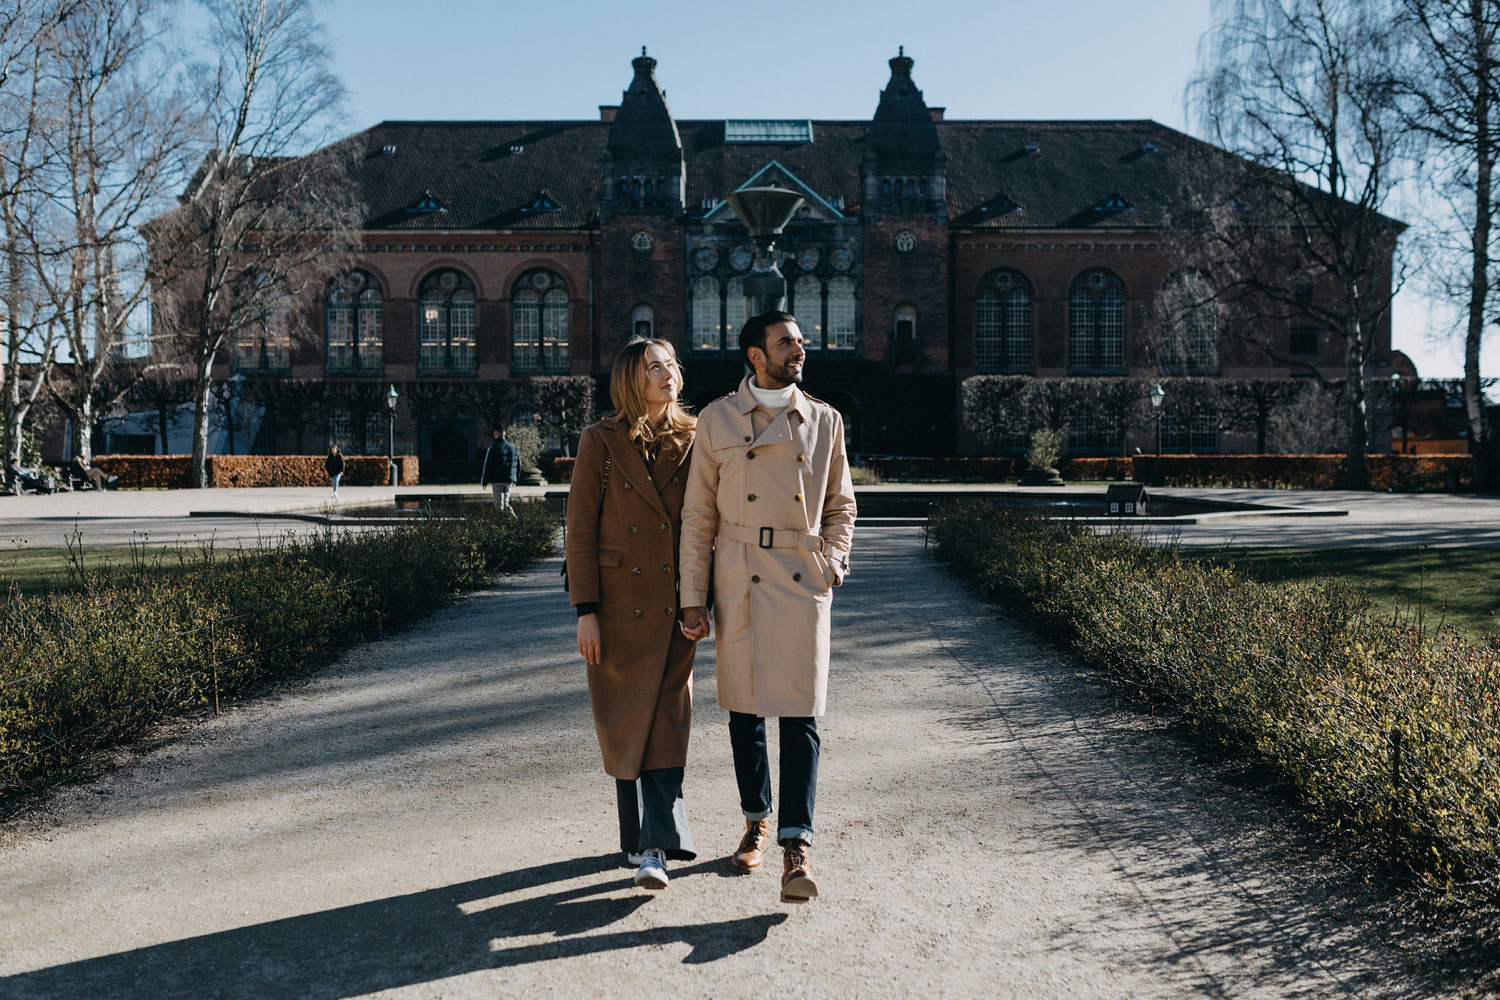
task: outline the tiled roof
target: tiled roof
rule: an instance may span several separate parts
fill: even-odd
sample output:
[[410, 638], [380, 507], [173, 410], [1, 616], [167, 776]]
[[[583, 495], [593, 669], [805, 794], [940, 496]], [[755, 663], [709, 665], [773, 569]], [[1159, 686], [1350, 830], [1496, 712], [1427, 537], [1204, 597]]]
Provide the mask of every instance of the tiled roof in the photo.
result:
[[[1191, 204], [1190, 177], [1205, 161], [1230, 155], [1153, 121], [950, 121], [936, 123], [946, 155], [947, 198], [954, 227], [1026, 230], [1160, 228]], [[352, 135], [330, 149], [354, 149], [356, 182], [369, 209], [368, 229], [581, 229], [598, 224], [602, 156], [610, 125], [598, 121], [448, 122], [391, 121]], [[685, 120], [677, 122], [686, 162], [688, 214], [697, 214], [705, 198], [721, 198], [774, 159], [831, 202], [842, 197], [847, 212], [857, 212], [861, 197], [860, 172], [870, 126], [868, 121], [813, 121], [814, 142], [725, 143], [723, 121]], [[415, 211], [428, 194], [442, 206], [442, 211]], [[557, 210], [528, 210], [545, 193]], [[1129, 207], [1109, 207], [1112, 198]]]

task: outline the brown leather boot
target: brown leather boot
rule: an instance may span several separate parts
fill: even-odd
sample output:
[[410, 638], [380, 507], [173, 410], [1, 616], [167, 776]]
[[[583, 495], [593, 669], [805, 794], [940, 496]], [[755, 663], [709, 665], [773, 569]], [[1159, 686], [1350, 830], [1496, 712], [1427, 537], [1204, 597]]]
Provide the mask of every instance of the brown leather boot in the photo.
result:
[[792, 839], [784, 845], [784, 856], [781, 901], [793, 903], [804, 903], [818, 895], [818, 890], [811, 873], [810, 854], [810, 845], [800, 840]]
[[734, 869], [741, 872], [752, 872], [762, 864], [764, 850], [769, 840], [770, 832], [770, 817], [765, 817], [757, 821], [747, 821], [747, 829], [738, 847], [731, 858], [731, 864]]

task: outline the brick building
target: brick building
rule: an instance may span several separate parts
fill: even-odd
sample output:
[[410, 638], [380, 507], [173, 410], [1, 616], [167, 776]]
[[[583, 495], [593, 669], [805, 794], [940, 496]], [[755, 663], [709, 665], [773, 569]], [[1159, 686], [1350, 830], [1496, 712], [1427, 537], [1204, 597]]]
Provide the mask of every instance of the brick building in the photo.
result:
[[[242, 338], [220, 376], [321, 378], [340, 383], [458, 386], [400, 414], [397, 446], [432, 460], [471, 456], [488, 431], [470, 400], [478, 385], [542, 374], [595, 375], [603, 386], [615, 350], [634, 333], [650, 331], [673, 340], [685, 360], [688, 397], [700, 404], [732, 388], [743, 371], [733, 342], [745, 314], [742, 280], [750, 265], [749, 239], [723, 198], [740, 187], [775, 184], [807, 198], [782, 241], [790, 302], [809, 341], [808, 389], [845, 412], [852, 450], [865, 453], [948, 454], [969, 448], [959, 427], [959, 384], [975, 372], [1155, 376], [1162, 373], [1288, 376], [1232, 330], [1200, 323], [1183, 357], [1165, 357], [1148, 333], [1152, 304], [1165, 285], [1178, 279], [1165, 246], [1171, 220], [1189, 198], [1185, 172], [1211, 148], [1153, 121], [956, 121], [926, 103], [912, 76], [913, 59], [899, 53], [870, 120], [675, 120], [644, 50], [621, 102], [588, 121], [384, 122], [329, 148], [357, 153], [356, 180], [368, 210], [359, 271], [302, 308], [315, 337], [297, 343], [285, 330], [263, 329]], [[1288, 321], [1285, 354], [1338, 371], [1338, 346]], [[1376, 337], [1375, 374], [1391, 373], [1389, 326]], [[327, 435], [352, 441], [348, 422], [376, 416], [330, 416]]]

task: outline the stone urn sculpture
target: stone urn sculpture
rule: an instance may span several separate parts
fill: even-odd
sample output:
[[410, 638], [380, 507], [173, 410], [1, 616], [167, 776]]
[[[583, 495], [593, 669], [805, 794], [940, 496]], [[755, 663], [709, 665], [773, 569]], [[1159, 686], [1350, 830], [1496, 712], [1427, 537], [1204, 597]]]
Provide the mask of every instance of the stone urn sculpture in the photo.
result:
[[1063, 438], [1062, 432], [1047, 427], [1033, 433], [1027, 455], [1028, 468], [1020, 478], [1020, 486], [1047, 486], [1056, 487], [1065, 485], [1056, 467], [1059, 460]]

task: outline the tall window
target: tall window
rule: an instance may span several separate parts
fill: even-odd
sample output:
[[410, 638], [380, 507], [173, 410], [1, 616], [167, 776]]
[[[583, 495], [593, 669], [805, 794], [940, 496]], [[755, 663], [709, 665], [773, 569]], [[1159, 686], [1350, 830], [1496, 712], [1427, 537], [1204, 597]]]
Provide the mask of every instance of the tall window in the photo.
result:
[[749, 304], [745, 295], [743, 278], [739, 276], [729, 278], [726, 288], [724, 335], [724, 343], [732, 348], [737, 346], [737, 334], [749, 317]]
[[425, 278], [419, 290], [420, 314], [420, 337], [419, 370], [430, 373], [472, 373], [475, 363], [475, 295], [472, 284], [467, 277], [454, 270], [441, 270]]
[[290, 334], [290, 302], [284, 288], [258, 273], [246, 278], [239, 291], [245, 299], [235, 340], [236, 367], [240, 371], [271, 372], [287, 372], [290, 368], [291, 341]]
[[976, 300], [976, 364], [982, 368], [1029, 369], [1032, 364], [1032, 291], [1028, 280], [1017, 271], [999, 270], [983, 278]]
[[827, 346], [834, 350], [854, 350], [856, 341], [856, 310], [855, 283], [852, 277], [841, 275], [829, 280], [827, 308]]
[[893, 330], [894, 340], [900, 343], [914, 343], [916, 339], [916, 326], [917, 316], [915, 308], [908, 304], [902, 304], [897, 307], [894, 314], [894, 326]]
[[1107, 451], [1118, 452], [1121, 442], [1118, 424], [1114, 419], [1101, 416], [1089, 411], [1076, 414], [1070, 431], [1069, 446], [1071, 450], [1084, 451]]
[[568, 320], [569, 298], [565, 283], [559, 276], [548, 270], [538, 269], [524, 274], [517, 283], [512, 293], [512, 368], [519, 372], [544, 372], [565, 373], [568, 369]]
[[1122, 281], [1113, 273], [1100, 269], [1092, 269], [1078, 276], [1072, 286], [1069, 303], [1069, 361], [1072, 368], [1120, 371], [1124, 366], [1124, 293]]
[[815, 275], [805, 274], [797, 279], [794, 286], [791, 312], [796, 316], [805, 341], [805, 348], [809, 350], [817, 349], [823, 347], [823, 318], [824, 304], [822, 283]]
[[364, 271], [354, 271], [329, 285], [327, 300], [327, 366], [330, 371], [353, 373], [379, 371], [383, 363], [383, 296], [377, 283]]
[[651, 338], [654, 334], [654, 310], [650, 305], [642, 304], [633, 307], [631, 321], [631, 331], [633, 337]]
[[1216, 451], [1219, 447], [1219, 430], [1220, 418], [1216, 409], [1206, 406], [1196, 407], [1190, 417], [1173, 411], [1162, 414], [1162, 446], [1164, 451], [1181, 452], [1193, 452]]
[[691, 316], [692, 320], [692, 345], [695, 350], [712, 351], [722, 350], [721, 309], [719, 281], [710, 275], [702, 275], [695, 280], [692, 286]]
[[1169, 277], [1163, 287], [1161, 305], [1163, 324], [1162, 369], [1165, 374], [1215, 374], [1218, 370], [1218, 311], [1212, 283], [1201, 271], [1179, 271]]

